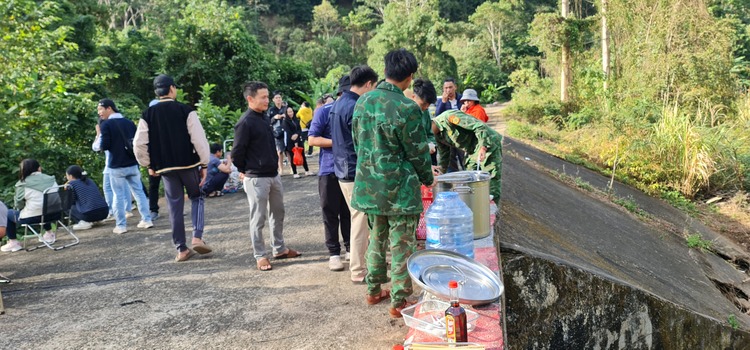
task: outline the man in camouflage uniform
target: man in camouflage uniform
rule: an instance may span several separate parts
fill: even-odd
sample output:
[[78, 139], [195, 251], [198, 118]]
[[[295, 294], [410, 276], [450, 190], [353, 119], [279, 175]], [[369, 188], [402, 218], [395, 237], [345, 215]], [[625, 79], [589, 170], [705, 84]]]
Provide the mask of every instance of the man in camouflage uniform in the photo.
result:
[[386, 80], [377, 85], [376, 89], [361, 96], [356, 103], [352, 119], [352, 128], [354, 147], [358, 158], [351, 207], [367, 214], [370, 227], [369, 245], [366, 253], [368, 294], [366, 300], [368, 304], [376, 304], [388, 298], [389, 290], [381, 290], [381, 284], [389, 282], [387, 275], [386, 247], [390, 247], [392, 257], [391, 266], [390, 316], [401, 317], [401, 310], [410, 304], [405, 300], [413, 291], [406, 264], [407, 259], [415, 250], [415, 233], [422, 207], [420, 184], [431, 185], [434, 181], [425, 129], [420, 108], [415, 103], [404, 96], [403, 92], [410, 84], [418, 66], [415, 56], [403, 48], [388, 53], [385, 57], [385, 70]]
[[[441, 114], [432, 120], [432, 131], [436, 138], [439, 155], [449, 154], [451, 146], [460, 149], [467, 153], [465, 169], [470, 170], [476, 170], [478, 161], [480, 162], [482, 171], [489, 172], [491, 176], [490, 185], [490, 193], [493, 197], [495, 202], [499, 203], [501, 192], [502, 136], [483, 122], [461, 111], [450, 110]], [[449, 159], [445, 157], [439, 157], [439, 165], [441, 172], [445, 172], [448, 166]]]

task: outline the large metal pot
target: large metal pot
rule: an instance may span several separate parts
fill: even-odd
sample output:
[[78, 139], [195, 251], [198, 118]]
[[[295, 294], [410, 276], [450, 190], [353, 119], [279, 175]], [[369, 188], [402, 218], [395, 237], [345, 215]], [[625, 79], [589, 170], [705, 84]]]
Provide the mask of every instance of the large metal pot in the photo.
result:
[[452, 191], [459, 193], [459, 196], [472, 211], [473, 215], [474, 229], [474, 239], [479, 239], [489, 236], [490, 232], [490, 214], [489, 183], [491, 176], [489, 173], [480, 171], [462, 171], [444, 174], [437, 177], [437, 184], [433, 189], [435, 197], [439, 192]]

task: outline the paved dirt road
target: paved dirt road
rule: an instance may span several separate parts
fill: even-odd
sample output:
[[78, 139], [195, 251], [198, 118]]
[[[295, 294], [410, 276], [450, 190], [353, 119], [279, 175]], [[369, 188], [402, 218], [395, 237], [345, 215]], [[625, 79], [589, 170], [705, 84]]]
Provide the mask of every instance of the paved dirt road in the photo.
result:
[[55, 252], [46, 249], [29, 252], [3, 253], [0, 257], [2, 272], [13, 279], [13, 284], [1, 286], [7, 314], [0, 316], [0, 349], [72, 349], [76, 348], [159, 349], [174, 348], [199, 349], [390, 349], [392, 345], [401, 342], [407, 330], [402, 321], [389, 319], [387, 303], [371, 307], [364, 304], [365, 286], [350, 283], [348, 272], [332, 272], [328, 270], [317, 188], [317, 177], [294, 178], [284, 175], [286, 213], [285, 238], [289, 246], [304, 253], [302, 257], [285, 261], [275, 261], [272, 272], [256, 271], [249, 238], [247, 201], [244, 192], [206, 200], [206, 238], [216, 251], [212, 257], [174, 264], [168, 221], [163, 219], [156, 220], [156, 227], [148, 230], [136, 230], [137, 216], [129, 220], [129, 232], [122, 235], [112, 234], [112, 224], [80, 232], [81, 245]]

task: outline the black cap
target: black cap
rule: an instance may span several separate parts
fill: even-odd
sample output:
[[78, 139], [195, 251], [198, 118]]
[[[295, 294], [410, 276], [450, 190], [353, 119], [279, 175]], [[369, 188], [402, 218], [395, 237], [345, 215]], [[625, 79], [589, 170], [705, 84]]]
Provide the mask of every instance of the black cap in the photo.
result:
[[172, 77], [164, 74], [160, 74], [154, 79], [153, 84], [155, 89], [164, 88], [168, 88], [172, 86], [178, 87], [177, 86]]
[[107, 108], [107, 107], [111, 108], [114, 112], [119, 113], [119, 110], [117, 109], [115, 104], [113, 100], [109, 99], [102, 99], [98, 102], [98, 106], [103, 106], [101, 107]]
[[339, 87], [337, 92], [337, 96], [341, 94], [345, 91], [349, 91], [351, 86], [350, 77], [349, 75], [345, 75], [340, 78], [339, 83]]

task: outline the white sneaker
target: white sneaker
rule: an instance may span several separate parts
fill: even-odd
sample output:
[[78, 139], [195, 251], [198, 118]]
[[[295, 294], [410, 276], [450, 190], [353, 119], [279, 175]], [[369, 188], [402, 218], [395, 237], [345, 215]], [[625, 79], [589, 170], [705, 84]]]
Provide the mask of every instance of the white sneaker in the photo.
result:
[[146, 229], [154, 227], [153, 223], [150, 221], [140, 221], [138, 225], [137, 226], [138, 228], [142, 228]]
[[315, 175], [315, 173], [308, 171], [306, 173], [307, 176], [311, 176]]
[[342, 262], [341, 261], [341, 257], [339, 256], [331, 256], [329, 259], [329, 269], [332, 271], [342, 271], [344, 270], [344, 266]]
[[126, 212], [125, 216], [127, 220], [127, 218], [130, 218], [134, 216], [135, 215], [131, 212]]
[[113, 229], [113, 233], [118, 234], [123, 234], [127, 232], [128, 232], [127, 228], [123, 227], [116, 227]]
[[115, 217], [111, 214], [108, 214], [108, 216], [100, 222], [105, 223], [115, 221]]
[[300, 178], [300, 175], [299, 174], [295, 174], [294, 173], [293, 178], [298, 179]]
[[9, 240], [6, 244], [1, 247], [0, 246], [0, 251], [5, 252], [15, 252], [20, 250], [23, 249], [22, 245], [16, 240]]
[[49, 244], [54, 244], [56, 240], [56, 236], [54, 232], [48, 231], [39, 239], [39, 242], [45, 242]]
[[350, 252], [346, 252], [341, 254], [341, 259], [345, 261], [349, 261], [350, 259]]
[[89, 222], [81, 220], [76, 224], [72, 226], [73, 230], [86, 230], [92, 228], [93, 224]]

